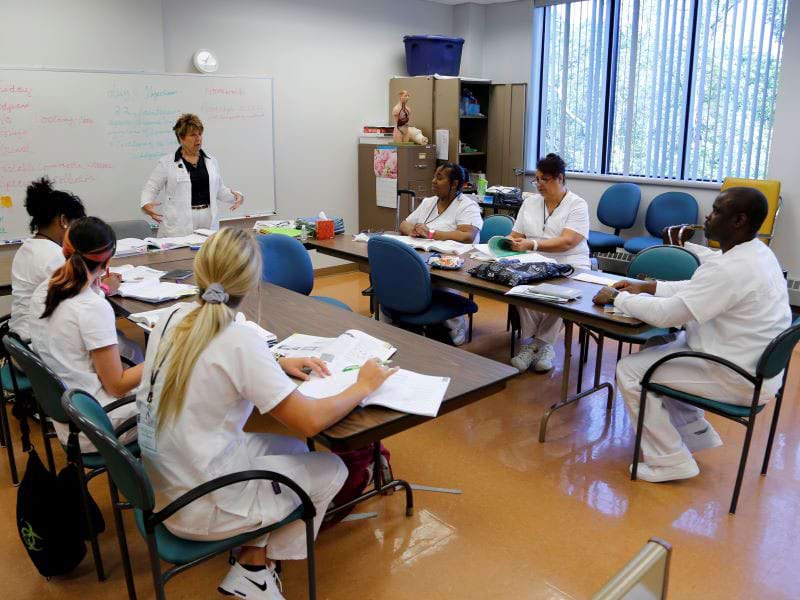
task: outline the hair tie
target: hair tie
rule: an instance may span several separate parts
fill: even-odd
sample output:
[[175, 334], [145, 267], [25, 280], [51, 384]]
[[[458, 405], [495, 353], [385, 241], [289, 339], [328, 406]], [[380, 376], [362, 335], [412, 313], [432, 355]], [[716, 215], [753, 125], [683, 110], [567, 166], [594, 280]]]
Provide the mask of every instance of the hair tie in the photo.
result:
[[102, 264], [111, 258], [115, 251], [115, 243], [112, 242], [102, 247], [89, 252], [81, 252], [76, 250], [70, 240], [70, 231], [68, 229], [64, 236], [62, 243], [62, 252], [65, 258], [69, 259], [76, 253], [81, 259], [90, 260]]
[[201, 295], [202, 300], [209, 304], [226, 304], [230, 298], [229, 294], [225, 292], [224, 288], [221, 283], [211, 283]]

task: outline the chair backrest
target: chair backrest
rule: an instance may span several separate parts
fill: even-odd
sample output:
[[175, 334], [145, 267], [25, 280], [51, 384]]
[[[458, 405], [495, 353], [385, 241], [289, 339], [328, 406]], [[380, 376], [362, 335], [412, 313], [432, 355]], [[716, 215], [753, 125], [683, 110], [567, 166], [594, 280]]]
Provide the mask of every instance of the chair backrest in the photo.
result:
[[29, 380], [35, 397], [39, 405], [47, 416], [60, 423], [68, 423], [69, 420], [61, 405], [61, 396], [66, 389], [58, 376], [42, 362], [40, 358], [22, 342], [14, 337], [7, 335], [2, 338], [3, 343], [12, 358]]
[[480, 235], [480, 243], [487, 243], [491, 237], [498, 236], [507, 236], [511, 233], [514, 223], [514, 219], [508, 215], [498, 214], [490, 216], [484, 220]]
[[94, 397], [80, 390], [69, 390], [62, 395], [61, 402], [65, 414], [92, 443], [102, 456], [111, 477], [117, 487], [134, 507], [144, 511], [152, 511], [155, 505], [155, 498], [151, 484], [141, 463], [133, 455], [116, 437], [113, 426], [108, 416]]
[[[760, 190], [765, 196], [768, 202], [769, 208], [767, 217], [759, 230], [759, 236], [768, 246], [771, 242], [781, 205], [781, 182], [777, 180], [762, 180], [727, 177], [723, 180], [721, 191], [733, 187], [748, 187]], [[708, 244], [712, 247], [712, 242]]]
[[268, 234], [256, 236], [261, 251], [263, 264], [262, 271], [262, 280], [296, 292], [305, 295], [310, 295], [314, 284], [313, 267], [308, 251], [300, 241], [283, 234]]
[[618, 572], [604, 587], [593, 596], [591, 600], [662, 600], [666, 598], [668, 584], [671, 553], [671, 545], [664, 541], [657, 538], [651, 538], [641, 551]]
[[792, 325], [776, 337], [767, 347], [760, 358], [756, 368], [756, 376], [766, 378], [774, 377], [788, 366], [794, 348], [800, 339], [800, 317], [794, 321]]
[[641, 191], [639, 185], [632, 183], [617, 183], [608, 187], [602, 194], [598, 204], [597, 213], [599, 221], [607, 226], [614, 228], [616, 232], [633, 227], [637, 216], [641, 198]]
[[698, 217], [698, 205], [694, 197], [684, 192], [666, 192], [655, 197], [648, 206], [645, 221], [645, 226], [648, 232], [653, 236], [660, 238], [665, 227], [681, 224], [696, 224]]
[[628, 267], [627, 276], [642, 279], [647, 278], [664, 281], [682, 281], [690, 279], [701, 263], [695, 254], [685, 248], [677, 246], [661, 245], [648, 248], [642, 251], [635, 256]]
[[388, 236], [375, 236], [368, 241], [368, 257], [374, 293], [380, 305], [391, 310], [409, 314], [422, 312], [430, 306], [432, 295], [432, 289], [429, 271], [425, 263], [416, 250]]
[[142, 239], [153, 236], [153, 231], [148, 222], [142, 219], [137, 219], [133, 220], [127, 220], [110, 222], [108, 223], [114, 232], [117, 239], [131, 238]]

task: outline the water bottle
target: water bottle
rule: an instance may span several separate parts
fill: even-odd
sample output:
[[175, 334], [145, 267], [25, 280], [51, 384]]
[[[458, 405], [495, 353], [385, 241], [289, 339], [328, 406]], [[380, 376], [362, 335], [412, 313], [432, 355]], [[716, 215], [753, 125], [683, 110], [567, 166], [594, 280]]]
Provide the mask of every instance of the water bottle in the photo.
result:
[[308, 239], [308, 233], [306, 224], [302, 224], [300, 234], [300, 241], [304, 243], [306, 243]]
[[477, 193], [480, 202], [483, 202], [487, 190], [488, 182], [481, 173], [477, 182]]

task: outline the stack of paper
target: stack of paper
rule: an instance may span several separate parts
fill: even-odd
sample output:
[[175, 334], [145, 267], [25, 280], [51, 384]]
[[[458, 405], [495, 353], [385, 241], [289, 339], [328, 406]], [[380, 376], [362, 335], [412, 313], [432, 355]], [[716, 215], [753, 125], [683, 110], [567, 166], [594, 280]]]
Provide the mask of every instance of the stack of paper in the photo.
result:
[[167, 307], [138, 313], [130, 314], [127, 318], [147, 331], [152, 331], [162, 317], [178, 309], [177, 307], [189, 306], [192, 303], [181, 303], [178, 305], [171, 305]]
[[146, 241], [134, 238], [125, 238], [117, 240], [116, 247], [115, 257], [122, 257], [134, 255], [143, 254], [147, 252], [147, 243]]
[[165, 250], [182, 247], [202, 245], [208, 237], [195, 233], [186, 236], [174, 237], [165, 237], [157, 238], [149, 237], [144, 240], [147, 244], [160, 250]]
[[261, 229], [276, 227], [295, 228], [295, 224], [294, 220], [257, 220], [253, 226], [253, 231], [258, 231]]
[[476, 251], [469, 255], [472, 259], [487, 262], [492, 262], [498, 260], [516, 260], [523, 264], [538, 262], [551, 263], [558, 263], [555, 259], [548, 257], [536, 252], [532, 252], [516, 253], [502, 257], [497, 256], [490, 248], [488, 244], [476, 244], [474, 247]]
[[109, 272], [118, 274], [123, 282], [142, 281], [152, 279], [158, 280], [167, 272], [161, 271], [145, 266], [120, 265], [115, 267], [110, 267]]
[[194, 230], [194, 233], [203, 236], [207, 238], [207, 237], [211, 236], [214, 232], [213, 230], [204, 228], [201, 228]]
[[277, 341], [277, 336], [273, 333], [268, 331], [253, 321], [248, 321], [243, 313], [238, 312], [235, 317], [235, 322], [243, 325], [256, 331], [264, 342], [265, 341], [268, 345], [274, 345]]
[[133, 282], [123, 282], [119, 288], [119, 294], [123, 297], [136, 299], [147, 302], [157, 303], [177, 299], [182, 297], [196, 295], [197, 289], [195, 286], [168, 282], [162, 282], [156, 279], [150, 279], [148, 280]]
[[580, 291], [569, 287], [543, 283], [532, 285], [519, 285], [510, 289], [505, 295], [525, 297], [551, 301], [559, 303], [564, 303], [578, 298], [582, 295]]
[[392, 238], [416, 249], [431, 252], [438, 252], [444, 254], [449, 254], [460, 255], [469, 251], [473, 248], [473, 244], [466, 244], [451, 240], [430, 240], [408, 236], [388, 235]]
[[618, 281], [625, 280], [625, 278], [610, 276], [602, 273], [598, 274], [582, 272], [571, 277], [576, 280], [606, 286], [611, 286], [618, 282]]

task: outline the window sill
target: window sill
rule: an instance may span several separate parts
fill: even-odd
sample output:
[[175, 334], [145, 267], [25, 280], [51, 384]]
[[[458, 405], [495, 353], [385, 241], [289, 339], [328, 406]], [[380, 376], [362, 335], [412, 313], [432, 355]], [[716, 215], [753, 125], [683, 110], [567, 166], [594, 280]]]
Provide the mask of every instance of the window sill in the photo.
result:
[[[704, 182], [685, 180], [676, 180], [645, 177], [598, 174], [592, 174], [572, 172], [567, 171], [567, 180], [572, 179], [587, 180], [612, 183], [627, 182], [643, 185], [651, 185], [675, 188], [685, 188], [720, 191], [721, 186], [721, 182]], [[533, 176], [534, 172], [528, 171], [525, 175]]]

